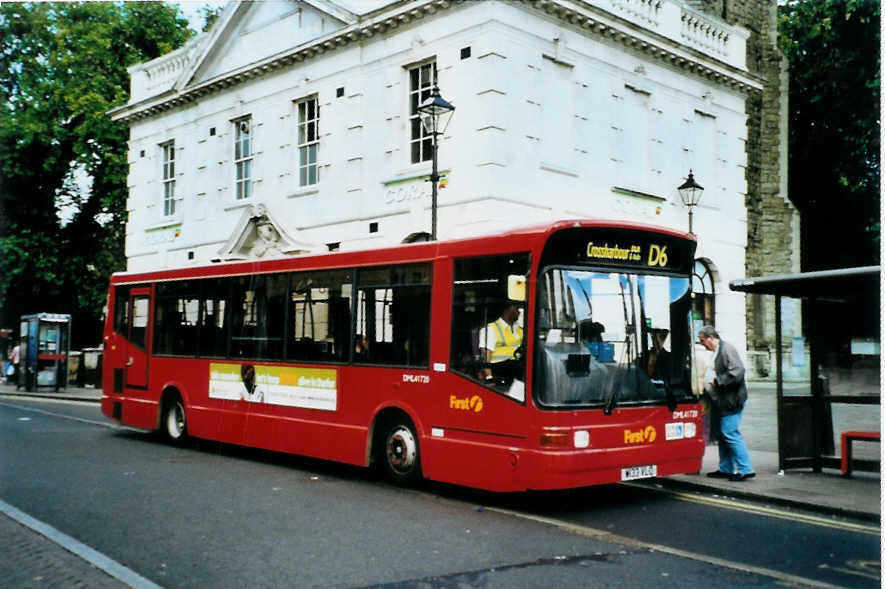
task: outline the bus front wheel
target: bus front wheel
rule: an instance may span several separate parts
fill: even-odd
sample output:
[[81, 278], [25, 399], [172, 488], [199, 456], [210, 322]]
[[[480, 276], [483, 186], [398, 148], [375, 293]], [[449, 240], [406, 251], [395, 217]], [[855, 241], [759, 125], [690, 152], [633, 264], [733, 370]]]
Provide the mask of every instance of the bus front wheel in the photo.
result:
[[168, 441], [175, 443], [179, 443], [186, 438], [187, 433], [185, 408], [180, 397], [176, 396], [167, 401], [164, 406], [162, 421], [163, 432]]
[[413, 484], [420, 480], [421, 476], [420, 455], [417, 436], [413, 426], [406, 420], [401, 418], [390, 421], [384, 431], [383, 444], [380, 451], [384, 471], [390, 480], [398, 484], [405, 485]]

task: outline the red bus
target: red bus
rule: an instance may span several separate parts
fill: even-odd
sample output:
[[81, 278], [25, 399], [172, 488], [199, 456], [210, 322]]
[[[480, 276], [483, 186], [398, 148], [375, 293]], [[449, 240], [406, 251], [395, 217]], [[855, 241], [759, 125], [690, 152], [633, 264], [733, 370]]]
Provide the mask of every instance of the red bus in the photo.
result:
[[161, 430], [173, 442], [189, 436], [365, 466], [378, 465], [396, 482], [411, 483], [422, 478], [497, 491], [559, 489], [700, 471], [704, 446], [698, 397], [691, 384], [691, 272], [696, 244], [692, 235], [634, 224], [583, 220], [558, 222], [479, 238], [411, 244], [381, 249], [227, 263], [152, 272], [115, 274], [111, 279], [104, 351], [102, 412], [115, 420], [139, 428]]

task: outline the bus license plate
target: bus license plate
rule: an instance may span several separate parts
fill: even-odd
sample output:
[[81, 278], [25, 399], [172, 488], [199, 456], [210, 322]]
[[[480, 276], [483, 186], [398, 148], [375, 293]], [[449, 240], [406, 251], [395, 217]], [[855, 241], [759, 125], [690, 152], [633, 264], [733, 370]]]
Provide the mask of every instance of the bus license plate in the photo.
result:
[[656, 465], [647, 465], [643, 466], [639, 466], [626, 468], [621, 468], [621, 480], [624, 481], [634, 480], [646, 478], [652, 478], [657, 476], [657, 469]]

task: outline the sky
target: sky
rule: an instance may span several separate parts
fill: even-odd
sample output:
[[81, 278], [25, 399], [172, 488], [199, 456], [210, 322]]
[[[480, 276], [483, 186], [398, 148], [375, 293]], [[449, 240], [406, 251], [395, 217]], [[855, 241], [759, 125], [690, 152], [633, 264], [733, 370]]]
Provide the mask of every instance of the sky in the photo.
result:
[[191, 27], [198, 32], [202, 31], [204, 20], [200, 13], [200, 9], [205, 6], [210, 6], [213, 8], [222, 7], [228, 2], [224, 1], [190, 0], [181, 0], [177, 2], [167, 2], [171, 5], [178, 4], [185, 17], [189, 20]]

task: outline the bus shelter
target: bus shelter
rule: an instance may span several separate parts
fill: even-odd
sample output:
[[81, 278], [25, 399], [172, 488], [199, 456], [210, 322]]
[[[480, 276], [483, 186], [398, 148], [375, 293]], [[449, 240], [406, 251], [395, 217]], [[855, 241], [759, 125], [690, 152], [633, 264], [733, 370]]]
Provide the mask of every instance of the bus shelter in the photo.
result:
[[20, 334], [21, 342], [19, 380], [18, 384], [28, 391], [34, 391], [40, 388], [50, 388], [56, 391], [66, 388], [68, 364], [71, 316], [66, 314], [40, 313], [22, 316], [20, 320]]
[[[849, 413], [856, 422], [866, 423], [871, 437], [878, 436], [880, 397], [879, 329], [880, 323], [880, 266], [863, 267], [746, 278], [732, 281], [729, 286], [734, 291], [775, 296], [777, 414], [779, 469], [811, 468], [816, 472], [841, 466], [841, 457], [834, 455], [834, 406], [839, 405], [837, 414]], [[785, 394], [783, 324], [781, 302], [784, 297], [803, 299], [803, 322], [810, 355], [810, 380], [806, 390], [800, 387]], [[879, 471], [879, 461], [867, 458], [852, 461], [854, 470]], [[848, 432], [839, 424], [843, 439]]]

